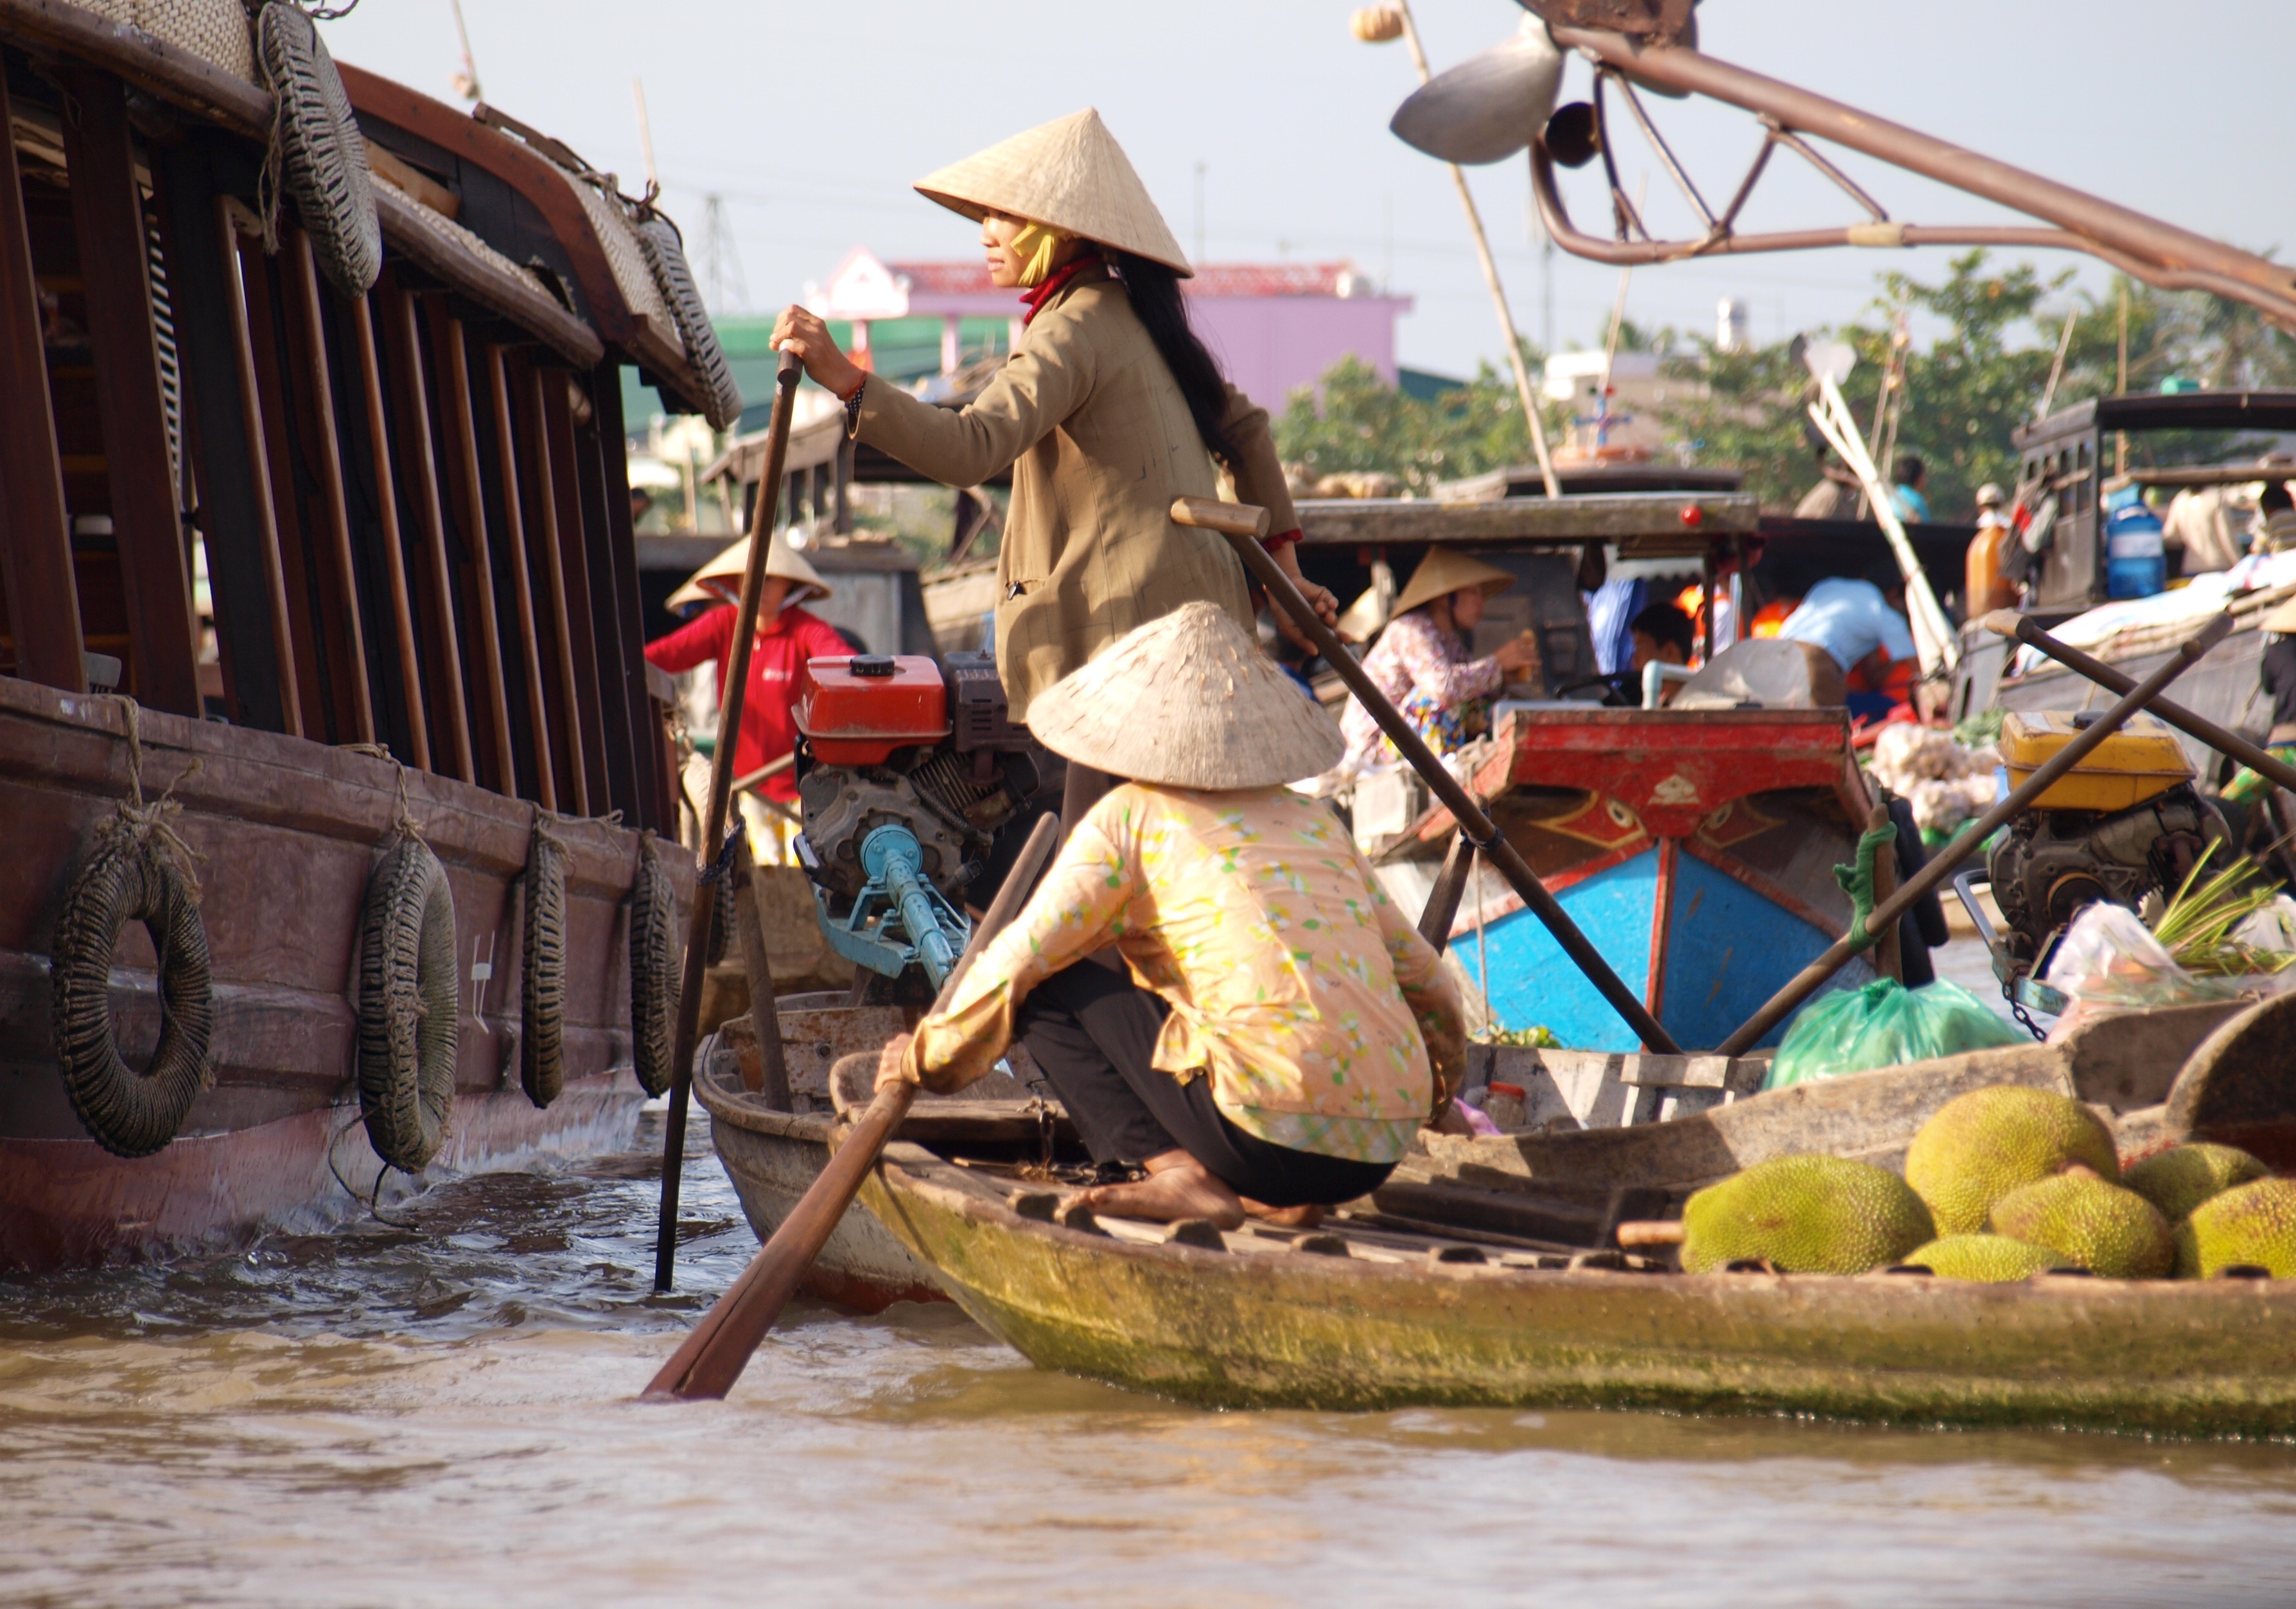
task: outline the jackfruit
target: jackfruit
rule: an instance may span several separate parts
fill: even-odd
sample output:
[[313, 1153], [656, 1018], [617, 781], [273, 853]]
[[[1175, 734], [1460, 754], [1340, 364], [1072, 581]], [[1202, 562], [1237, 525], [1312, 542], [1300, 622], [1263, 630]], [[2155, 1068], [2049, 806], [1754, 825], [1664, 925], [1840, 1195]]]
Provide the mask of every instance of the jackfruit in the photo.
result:
[[2054, 1250], [2069, 1263], [2112, 1279], [2166, 1277], [2175, 1267], [2175, 1247], [2169, 1224], [2149, 1201], [2080, 1167], [2012, 1192], [1993, 1206], [1989, 1220], [1994, 1232]]
[[1995, 1283], [2021, 1280], [2034, 1273], [2067, 1266], [2066, 1256], [2052, 1249], [1999, 1235], [1954, 1235], [1931, 1242], [1906, 1254], [1900, 1260], [1903, 1264], [1925, 1266], [1937, 1277], [1957, 1280]]
[[2085, 1164], [2108, 1181], [2119, 1178], [2114, 1139], [2106, 1125], [2080, 1103], [2061, 1094], [2019, 1086], [1997, 1086], [1969, 1092], [1946, 1104], [1925, 1122], [1906, 1150], [1905, 1179], [1929, 1207], [1941, 1235], [1981, 1232], [1993, 1205], [2015, 1190], [2053, 1176], [2071, 1162]]
[[2237, 1147], [2202, 1142], [2177, 1145], [2132, 1166], [2122, 1177], [2121, 1184], [2148, 1199], [2173, 1224], [2182, 1220], [2204, 1202], [2227, 1189], [2264, 1177], [2270, 1171], [2261, 1161]]
[[1681, 1265], [1691, 1272], [1706, 1272], [1741, 1260], [1766, 1260], [1779, 1271], [1856, 1274], [1898, 1260], [1905, 1252], [1932, 1238], [1934, 1230], [1928, 1211], [1899, 1177], [1868, 1164], [1812, 1153], [1767, 1161], [1693, 1194], [1685, 1206]]
[[2296, 1278], [2296, 1179], [2265, 1178], [2228, 1188], [2197, 1207], [2176, 1232], [2177, 1271], [2180, 1277], [2212, 1277], [2225, 1268], [2243, 1265], [2265, 1268], [2274, 1278]]

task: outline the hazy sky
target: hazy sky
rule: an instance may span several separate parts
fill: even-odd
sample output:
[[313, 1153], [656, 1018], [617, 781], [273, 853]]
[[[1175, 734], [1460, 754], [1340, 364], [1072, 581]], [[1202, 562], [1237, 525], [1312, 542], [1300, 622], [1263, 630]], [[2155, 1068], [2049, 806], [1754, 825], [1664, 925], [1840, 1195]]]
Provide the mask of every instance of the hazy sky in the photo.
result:
[[[699, 260], [707, 194], [718, 193], [754, 310], [784, 303], [860, 242], [890, 258], [972, 256], [973, 226], [914, 194], [913, 179], [1004, 135], [1089, 104], [1100, 108], [1188, 250], [1195, 250], [1197, 165], [1203, 164], [1202, 238], [1212, 260], [1349, 259], [1417, 301], [1399, 330], [1403, 362], [1461, 374], [1502, 349], [1455, 195], [1440, 166], [1395, 141], [1385, 123], [1415, 81], [1405, 48], [1354, 42], [1348, 0], [842, 0], [800, 5], [780, 0], [462, 0], [487, 97], [642, 187], [632, 78], [643, 77], [666, 200]], [[1707, 52], [2242, 246], [2296, 250], [2296, 6], [2284, 0], [2192, 0], [2172, 8], [2129, 0], [1923, 0], [1891, 5], [1826, 0], [1706, 0], [1700, 23]], [[1944, 252], [1843, 250], [1668, 266], [1635, 274], [1628, 316], [1711, 332], [1719, 296], [1747, 299], [1758, 338], [1857, 315], [1887, 266], [1941, 277]], [[458, 58], [449, 0], [371, 0], [325, 28], [337, 54], [446, 99]], [[1537, 340], [1543, 328], [1541, 253], [1531, 244], [1527, 171], [1521, 159], [1473, 173], [1520, 327]], [[1727, 198], [1759, 141], [1751, 119], [1716, 104], [1655, 102], [1658, 120], [1711, 201]], [[1438, 70], [1509, 35], [1521, 14], [1509, 0], [1421, 0], [1416, 13]], [[1845, 198], [1782, 152], [1744, 222], [1754, 228], [1855, 222]], [[1915, 222], [1998, 221], [2005, 213], [1858, 156], [1834, 154], [1898, 218]], [[1565, 348], [1598, 340], [1618, 284], [1616, 270], [1557, 255], [1551, 269], [1554, 337]], [[1683, 232], [1688, 217], [1656, 163], [1635, 147], [1620, 157], [1629, 185], [1647, 171], [1653, 221]], [[1606, 226], [1597, 168], [1572, 176], [1567, 198], [1581, 228]], [[1563, 98], [1583, 96], [1587, 70], [1577, 64]]]

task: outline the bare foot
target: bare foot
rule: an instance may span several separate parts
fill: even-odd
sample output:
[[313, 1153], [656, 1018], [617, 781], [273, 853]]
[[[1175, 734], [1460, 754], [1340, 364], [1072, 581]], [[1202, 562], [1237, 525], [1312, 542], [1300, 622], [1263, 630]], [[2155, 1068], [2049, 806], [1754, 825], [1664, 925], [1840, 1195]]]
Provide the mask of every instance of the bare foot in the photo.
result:
[[1244, 1209], [1239, 1195], [1191, 1158], [1185, 1163], [1154, 1170], [1145, 1180], [1090, 1188], [1081, 1193], [1081, 1201], [1095, 1212], [1115, 1217], [1168, 1222], [1193, 1218], [1206, 1218], [1223, 1229], [1234, 1229], [1243, 1223]]
[[1307, 1229], [1319, 1226], [1327, 1212], [1326, 1206], [1313, 1203], [1283, 1208], [1272, 1207], [1248, 1198], [1241, 1198], [1243, 1209], [1248, 1214], [1279, 1227]]

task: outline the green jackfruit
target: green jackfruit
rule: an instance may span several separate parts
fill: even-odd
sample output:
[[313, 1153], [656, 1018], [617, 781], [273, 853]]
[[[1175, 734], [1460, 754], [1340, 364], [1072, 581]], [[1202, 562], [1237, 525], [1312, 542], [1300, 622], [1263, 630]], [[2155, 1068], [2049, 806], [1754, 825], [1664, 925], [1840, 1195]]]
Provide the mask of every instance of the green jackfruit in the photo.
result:
[[1995, 1283], [2021, 1280], [2037, 1272], [2068, 1266], [2066, 1256], [2052, 1249], [1996, 1234], [1947, 1235], [1907, 1253], [1900, 1260], [1904, 1264], [1925, 1266], [1937, 1277], [1957, 1280]]
[[2132, 1166], [2122, 1177], [2121, 1184], [2148, 1199], [2172, 1224], [2182, 1220], [2204, 1202], [2227, 1189], [2264, 1177], [2270, 1171], [2262, 1162], [2244, 1151], [2228, 1145], [2198, 1142], [2176, 1145]]
[[1685, 1207], [1681, 1265], [1691, 1272], [1706, 1272], [1741, 1260], [1767, 1259], [1778, 1271], [1856, 1274], [1891, 1262], [1935, 1235], [1930, 1213], [1898, 1176], [1868, 1164], [1814, 1154], [1776, 1159], [1758, 1165], [1693, 1194]]
[[2296, 1277], [2296, 1179], [2267, 1178], [2226, 1189], [2197, 1207], [2176, 1232], [2177, 1275], [2181, 1277], [2211, 1277], [2228, 1266], [2264, 1267], [2275, 1279]]
[[2169, 1227], [2153, 1205], [2137, 1194], [2078, 1168], [2014, 1191], [1994, 1204], [1989, 1219], [1994, 1232], [2054, 1250], [2069, 1263], [2112, 1279], [2167, 1277], [2175, 1267], [2175, 1248]]
[[1946, 1104], [1923, 1126], [1906, 1152], [1905, 1179], [1928, 1205], [1942, 1235], [1970, 1234], [1983, 1230], [1993, 1205], [2015, 1190], [2054, 1176], [2070, 1162], [2081, 1162], [2109, 1181], [2119, 1177], [2114, 1139], [2106, 1125], [2080, 1103], [2061, 1094], [2018, 1086], [1997, 1086], [1966, 1093]]

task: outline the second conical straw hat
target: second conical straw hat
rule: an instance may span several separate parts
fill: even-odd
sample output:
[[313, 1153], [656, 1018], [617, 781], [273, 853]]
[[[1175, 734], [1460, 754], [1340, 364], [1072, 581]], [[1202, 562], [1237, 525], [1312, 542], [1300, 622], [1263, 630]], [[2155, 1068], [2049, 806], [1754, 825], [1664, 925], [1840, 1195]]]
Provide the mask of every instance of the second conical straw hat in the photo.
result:
[[1071, 761], [1134, 780], [1193, 789], [1232, 790], [1275, 786], [1330, 770], [1346, 748], [1337, 721], [1265, 656], [1255, 641], [1219, 606], [1198, 600], [1125, 635], [1029, 704], [1027, 723], [1037, 741]]
[[922, 194], [976, 221], [990, 210], [1029, 220], [1159, 262], [1186, 276], [1193, 272], [1167, 224], [1126, 155], [1093, 108], [1017, 135], [926, 176], [914, 186]]

